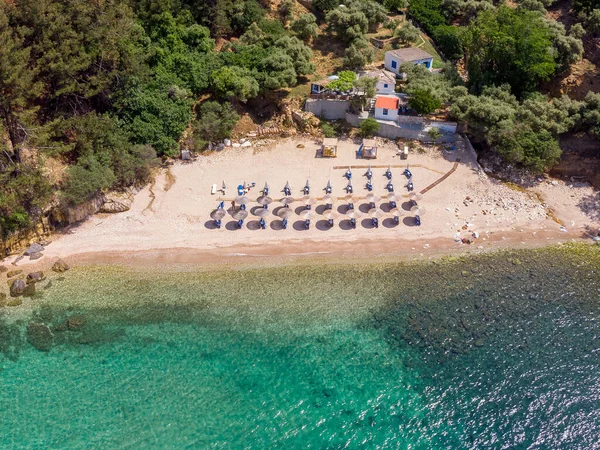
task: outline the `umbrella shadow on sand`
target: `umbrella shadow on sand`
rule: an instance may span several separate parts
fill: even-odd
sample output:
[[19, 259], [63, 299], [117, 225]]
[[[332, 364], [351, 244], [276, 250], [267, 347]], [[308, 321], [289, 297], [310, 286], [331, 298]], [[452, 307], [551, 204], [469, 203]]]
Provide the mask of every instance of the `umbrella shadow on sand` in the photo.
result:
[[301, 220], [299, 220], [293, 223], [293, 229], [297, 231], [307, 231], [305, 227], [305, 221]]
[[328, 220], [323, 219], [316, 222], [315, 226], [318, 230], [323, 231], [329, 231], [331, 228], [329, 224]]
[[269, 225], [271, 229], [276, 231], [283, 230], [283, 221], [281, 220], [272, 220]]
[[405, 217], [402, 221], [404, 225], [411, 227], [415, 227], [416, 225], [416, 221], [414, 217]]
[[323, 212], [327, 210], [327, 205], [323, 204], [320, 205], [319, 205], [315, 208], [315, 212], [318, 214], [323, 214]]
[[239, 229], [237, 222], [238, 221], [230, 221], [225, 224], [225, 228], [230, 231], [240, 230]]
[[408, 201], [402, 203], [401, 208], [406, 211], [410, 211], [413, 206], [412, 202]]
[[347, 204], [341, 204], [343, 205], [339, 205], [337, 208], [338, 213], [345, 215], [349, 209]]
[[368, 213], [371, 208], [369, 203], [364, 203], [359, 206], [359, 211], [360, 211], [366, 214], [367, 213]]
[[250, 220], [252, 221], [248, 221], [246, 226], [247, 226], [248, 229], [253, 231], [258, 230], [262, 229], [261, 228], [259, 220]]
[[384, 227], [389, 228], [393, 228], [399, 226], [399, 222], [398, 224], [394, 222], [393, 218], [385, 218], [381, 223]]
[[347, 231], [354, 230], [354, 226], [353, 228], [352, 225], [349, 219], [344, 219], [339, 222], [339, 226], [341, 230]]
[[371, 218], [366, 218], [361, 221], [361, 226], [364, 228], [369, 229], [373, 229], [375, 228], [372, 223]]
[[217, 229], [217, 226], [215, 221], [211, 219], [211, 220], [206, 221], [204, 224], [205, 228], [212, 230]]

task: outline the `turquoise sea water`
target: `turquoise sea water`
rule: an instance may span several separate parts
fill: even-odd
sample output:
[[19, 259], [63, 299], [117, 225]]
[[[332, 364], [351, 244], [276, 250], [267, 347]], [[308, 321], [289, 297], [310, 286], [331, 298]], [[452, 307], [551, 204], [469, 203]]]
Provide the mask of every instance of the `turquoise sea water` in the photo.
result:
[[[206, 272], [187, 265], [151, 270], [111, 267], [77, 268], [40, 285], [36, 299], [24, 301], [31, 310], [15, 322], [14, 309], [0, 308], [0, 449], [158, 448], [339, 449], [346, 448], [457, 449], [487, 448], [600, 449], [600, 253], [592, 248], [572, 250], [550, 249], [473, 257], [469, 259], [408, 265], [389, 263], [351, 265], [326, 263]], [[47, 352], [37, 350], [26, 340], [28, 323], [45, 323], [53, 332], [52, 348]]]

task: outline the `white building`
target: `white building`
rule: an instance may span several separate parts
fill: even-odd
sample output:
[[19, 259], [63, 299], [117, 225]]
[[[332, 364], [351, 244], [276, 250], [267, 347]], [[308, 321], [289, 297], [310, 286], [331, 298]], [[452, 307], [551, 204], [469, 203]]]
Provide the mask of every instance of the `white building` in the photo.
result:
[[396, 80], [396, 74], [385, 69], [374, 70], [363, 75], [362, 76], [370, 78], [376, 78], [378, 81], [376, 87], [376, 94], [392, 94], [395, 92]]
[[407, 63], [419, 64], [424, 65], [427, 69], [432, 70], [433, 60], [433, 56], [419, 48], [412, 47], [410, 48], [404, 48], [387, 51], [385, 54], [385, 68], [397, 75], [402, 75], [399, 68], [402, 64]]
[[400, 101], [399, 97], [387, 95], [377, 95], [375, 103], [374, 115], [375, 119], [384, 120], [396, 121], [398, 117]]

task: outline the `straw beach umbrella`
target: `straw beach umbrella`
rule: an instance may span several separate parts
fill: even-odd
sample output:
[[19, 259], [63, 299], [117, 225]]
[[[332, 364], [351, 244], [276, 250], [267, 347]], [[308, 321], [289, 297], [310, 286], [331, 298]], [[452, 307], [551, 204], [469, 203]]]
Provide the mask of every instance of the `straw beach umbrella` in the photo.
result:
[[368, 212], [369, 216], [372, 218], [377, 218], [381, 217], [384, 214], [383, 211], [377, 208], [371, 208]]
[[282, 197], [284, 198], [280, 199], [280, 203], [281, 203], [286, 206], [294, 202], [296, 200], [293, 198], [288, 196], [286, 197]]
[[415, 203], [423, 199], [423, 195], [417, 192], [412, 191], [412, 192], [409, 193], [408, 196], [411, 201]]
[[414, 206], [411, 208], [411, 212], [415, 215], [417, 216], [421, 216], [425, 215], [426, 211], [424, 208], [418, 206]]
[[291, 209], [287, 208], [281, 208], [277, 213], [278, 216], [283, 219], [289, 219], [294, 213]]
[[278, 211], [277, 215], [282, 219], [283, 228], [285, 229], [287, 228], [288, 220], [294, 213], [290, 208], [282, 208]]
[[210, 217], [214, 220], [216, 221], [221, 220], [226, 216], [226, 211], [223, 209], [221, 208], [213, 210], [210, 214]]
[[237, 204], [244, 205], [248, 204], [250, 201], [250, 200], [247, 196], [243, 195], [242, 195], [235, 197], [235, 201]]
[[257, 203], [259, 203], [261, 205], [266, 207], [267, 206], [273, 202], [273, 200], [271, 197], [264, 195], [257, 198]]
[[303, 219], [305, 219], [306, 220], [311, 218], [312, 212], [313, 211], [309, 210], [303, 209], [305, 210], [300, 211], [298, 215]]
[[259, 216], [257, 217], [263, 218], [270, 214], [270, 211], [264, 208], [258, 208], [254, 211], [254, 215]]
[[243, 220], [247, 218], [248, 216], [248, 212], [247, 210], [237, 209], [231, 214], [234, 220]]
[[380, 201], [381, 199], [380, 197], [373, 193], [370, 193], [366, 195], [366, 200], [370, 203], [376, 203]]

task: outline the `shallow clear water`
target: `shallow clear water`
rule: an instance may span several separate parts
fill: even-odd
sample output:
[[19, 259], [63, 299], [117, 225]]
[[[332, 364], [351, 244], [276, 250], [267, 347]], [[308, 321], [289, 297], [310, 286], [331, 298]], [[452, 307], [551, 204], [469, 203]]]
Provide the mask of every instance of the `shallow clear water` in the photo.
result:
[[[205, 272], [187, 265], [152, 271], [107, 267], [73, 269], [61, 277], [53, 275], [49, 289], [40, 288], [30, 313], [17, 322], [0, 308], [0, 422], [1, 448], [306, 448], [327, 449], [354, 448], [459, 449], [475, 448], [600, 449], [600, 253], [592, 248], [514, 252], [432, 264], [315, 265]], [[27, 326], [30, 321], [47, 324], [54, 332], [51, 351], [38, 351], [27, 342]], [[66, 318], [84, 319], [66, 327]]]

